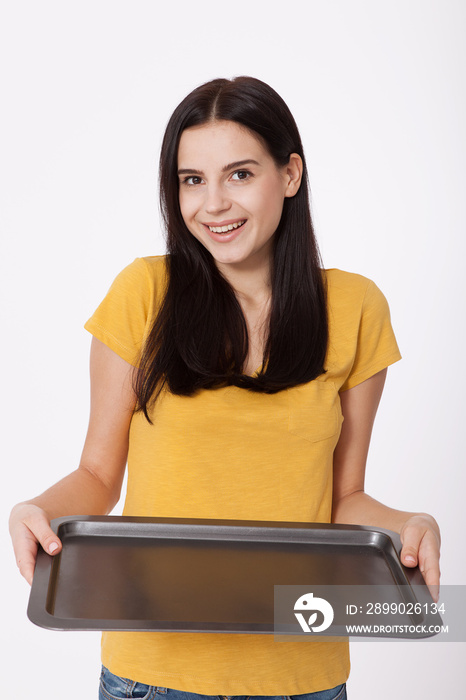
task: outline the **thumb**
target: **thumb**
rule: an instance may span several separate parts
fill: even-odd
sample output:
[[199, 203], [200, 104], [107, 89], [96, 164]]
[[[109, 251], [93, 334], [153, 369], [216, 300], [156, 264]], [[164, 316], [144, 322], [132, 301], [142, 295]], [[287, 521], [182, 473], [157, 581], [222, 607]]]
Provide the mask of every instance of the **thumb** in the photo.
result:
[[414, 567], [418, 565], [418, 556], [420, 545], [424, 532], [419, 526], [413, 525], [408, 525], [400, 534], [402, 544], [402, 548], [400, 557], [403, 564], [408, 567]]
[[58, 553], [61, 548], [60, 540], [51, 528], [45, 512], [34, 506], [20, 506], [13, 510], [10, 519], [10, 530], [17, 564], [22, 575], [31, 585], [33, 577], [39, 543], [48, 553]]
[[418, 562], [417, 551], [416, 549], [410, 546], [403, 546], [401, 553], [401, 560], [404, 565], [409, 567], [413, 567], [417, 566]]
[[52, 529], [46, 516], [40, 511], [32, 514], [24, 520], [25, 524], [42, 547], [44, 551], [51, 555], [57, 554], [62, 549], [61, 541]]

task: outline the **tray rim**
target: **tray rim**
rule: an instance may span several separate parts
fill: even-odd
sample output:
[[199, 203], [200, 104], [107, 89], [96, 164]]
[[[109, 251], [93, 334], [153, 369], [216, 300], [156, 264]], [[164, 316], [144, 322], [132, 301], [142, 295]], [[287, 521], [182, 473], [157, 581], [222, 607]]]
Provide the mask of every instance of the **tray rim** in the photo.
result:
[[[279, 534], [287, 533], [286, 541], [298, 542], [305, 541], [310, 532], [321, 532], [323, 538], [331, 533], [331, 538], [338, 538], [338, 532], [354, 534], [358, 532], [367, 537], [371, 535], [375, 538], [385, 537], [388, 545], [392, 546], [399, 560], [402, 546], [399, 534], [386, 528], [352, 524], [279, 521], [268, 521], [217, 519], [178, 518], [137, 516], [113, 516], [73, 515], [75, 516], [63, 516], [52, 520], [50, 524], [53, 531], [59, 536], [62, 528], [75, 523], [90, 523], [101, 526], [105, 530], [113, 525], [123, 524], [136, 526], [143, 526], [150, 529], [155, 526], [157, 530], [144, 533], [140, 531], [135, 533], [135, 537], [178, 537], [194, 539], [227, 539], [229, 534], [231, 539], [249, 539], [257, 541], [276, 540]], [[400, 567], [410, 582], [423, 584], [423, 578], [417, 567], [413, 568], [406, 567], [399, 561]], [[99, 536], [121, 536], [117, 533], [100, 532]], [[348, 542], [347, 546], [370, 543], [366, 540], [359, 542]], [[197, 533], [189, 533], [192, 527], [196, 528]]]

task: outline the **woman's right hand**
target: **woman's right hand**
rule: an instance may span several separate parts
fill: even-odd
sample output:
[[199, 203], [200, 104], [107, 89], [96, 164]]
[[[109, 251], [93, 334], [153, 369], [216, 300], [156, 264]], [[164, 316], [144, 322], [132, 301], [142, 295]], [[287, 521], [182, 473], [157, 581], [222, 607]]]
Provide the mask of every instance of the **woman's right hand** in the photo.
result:
[[48, 554], [55, 555], [61, 550], [61, 542], [50, 526], [50, 521], [46, 512], [41, 508], [35, 505], [27, 503], [19, 503], [12, 510], [9, 522], [9, 527], [14, 549], [17, 564], [21, 574], [32, 585], [37, 552], [40, 544]]

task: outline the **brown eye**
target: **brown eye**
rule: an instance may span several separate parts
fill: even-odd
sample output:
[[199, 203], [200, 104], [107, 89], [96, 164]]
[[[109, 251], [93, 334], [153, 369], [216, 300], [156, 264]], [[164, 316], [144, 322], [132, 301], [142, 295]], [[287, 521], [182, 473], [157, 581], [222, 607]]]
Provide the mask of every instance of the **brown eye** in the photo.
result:
[[198, 176], [188, 176], [181, 182], [184, 184], [191, 186], [200, 184], [202, 182], [202, 178]]
[[238, 170], [233, 173], [232, 178], [238, 180], [246, 180], [253, 176], [251, 172], [246, 170]]

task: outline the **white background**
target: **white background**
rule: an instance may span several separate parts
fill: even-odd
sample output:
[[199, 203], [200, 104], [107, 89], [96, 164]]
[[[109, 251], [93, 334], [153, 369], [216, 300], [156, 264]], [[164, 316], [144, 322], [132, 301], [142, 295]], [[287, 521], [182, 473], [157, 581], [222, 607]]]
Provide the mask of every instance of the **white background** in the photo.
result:
[[[377, 498], [400, 509], [432, 511], [443, 530], [443, 583], [466, 584], [464, 533], [464, 285], [466, 160], [465, 45], [466, 8], [462, 0], [311, 0], [292, 3], [260, 0], [241, 3], [140, 1], [20, 2], [3, 3], [0, 18], [1, 113], [0, 158], [2, 346], [2, 448], [4, 483], [2, 490], [2, 624], [6, 667], [2, 676], [2, 697], [79, 700], [96, 697], [99, 668], [99, 633], [42, 631], [26, 619], [28, 587], [17, 573], [7, 534], [7, 516], [13, 504], [36, 494], [77, 466], [87, 425], [89, 336], [82, 328], [119, 270], [138, 256], [163, 253], [157, 198], [157, 158], [164, 127], [175, 106], [195, 86], [212, 78], [248, 74], [269, 82], [289, 104], [300, 128], [309, 165], [315, 222], [325, 264], [369, 275], [387, 295], [403, 360], [391, 368], [376, 425], [368, 464], [367, 491]], [[353, 670], [348, 686], [350, 700], [459, 697], [463, 689], [465, 643], [354, 643]]]

